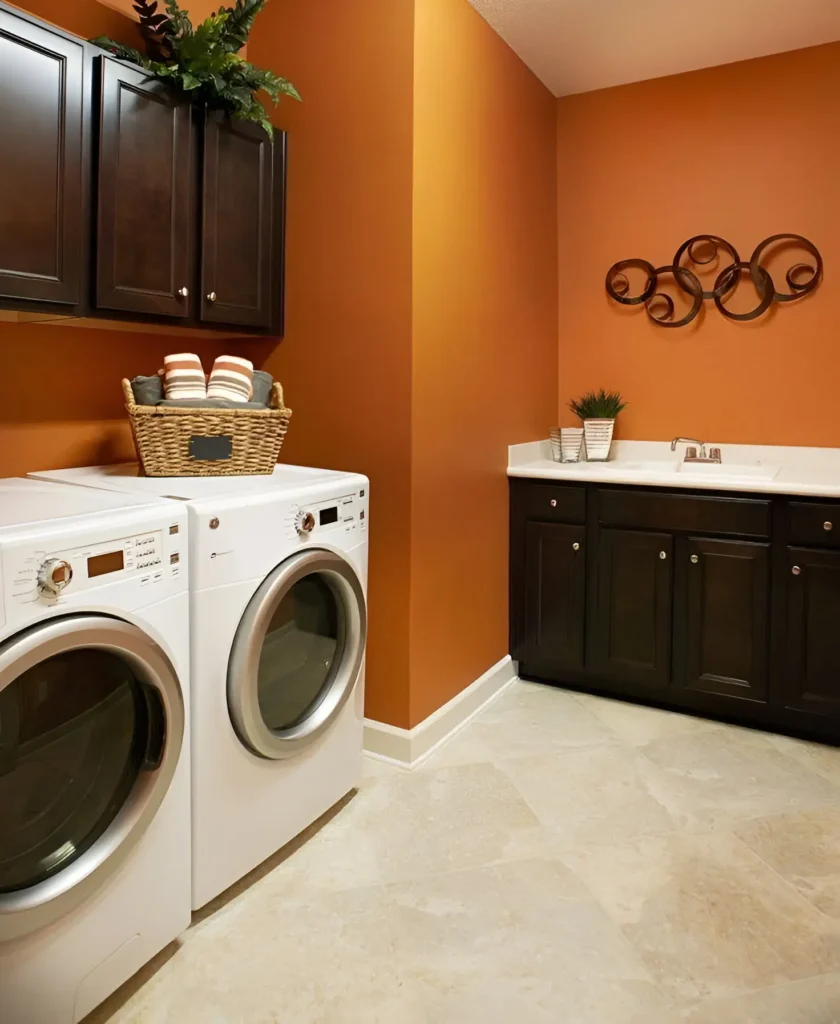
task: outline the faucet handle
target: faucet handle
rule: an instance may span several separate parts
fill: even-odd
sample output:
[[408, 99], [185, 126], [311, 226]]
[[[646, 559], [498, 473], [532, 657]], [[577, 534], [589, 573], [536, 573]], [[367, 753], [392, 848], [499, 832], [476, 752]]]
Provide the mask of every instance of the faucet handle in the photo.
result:
[[697, 460], [697, 448], [694, 446], [688, 446], [685, 451], [684, 460]]
[[721, 453], [720, 447], [712, 447], [709, 451], [709, 458], [711, 461], [719, 463], [722, 462]]

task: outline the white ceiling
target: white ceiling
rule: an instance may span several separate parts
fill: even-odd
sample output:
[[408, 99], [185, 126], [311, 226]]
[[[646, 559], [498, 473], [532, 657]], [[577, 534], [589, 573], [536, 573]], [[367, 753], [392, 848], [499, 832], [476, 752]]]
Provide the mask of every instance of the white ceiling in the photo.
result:
[[469, 0], [476, 9], [557, 96], [566, 95], [708, 67], [809, 46], [840, 39], [840, 0], [626, 0]]

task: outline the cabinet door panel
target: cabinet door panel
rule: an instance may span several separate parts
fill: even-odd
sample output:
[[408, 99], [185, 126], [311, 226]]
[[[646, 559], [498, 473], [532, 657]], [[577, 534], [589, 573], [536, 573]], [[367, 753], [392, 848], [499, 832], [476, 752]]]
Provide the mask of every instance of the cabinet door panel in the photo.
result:
[[769, 544], [690, 538], [688, 544], [689, 561], [686, 592], [686, 659], [685, 686], [690, 689], [765, 702], [767, 698], [767, 658], [769, 603]]
[[840, 717], [840, 553], [836, 552], [792, 548], [788, 549], [789, 562], [788, 589], [788, 670], [785, 676], [785, 706], [818, 714]]
[[673, 539], [670, 535], [638, 532], [619, 529], [605, 529], [600, 532], [597, 610], [594, 650], [599, 672], [616, 679], [662, 689], [668, 687], [671, 678], [672, 564]]
[[538, 522], [527, 522], [526, 530], [526, 617], [525, 660], [563, 668], [583, 669], [584, 660], [585, 582], [584, 527]]
[[97, 270], [96, 304], [100, 308], [182, 318], [190, 315], [189, 288], [191, 281], [191, 112], [189, 102], [180, 98], [166, 85], [104, 57], [101, 61], [101, 109], [98, 181]]
[[[273, 145], [261, 128], [211, 112], [206, 115], [204, 135], [201, 296], [201, 320], [266, 329], [271, 325], [272, 287], [280, 283], [272, 281], [273, 203]], [[283, 148], [279, 134], [274, 145]]]
[[81, 301], [84, 242], [83, 138], [85, 48], [83, 42], [71, 40], [0, 10], [0, 231], [0, 297], [74, 305]]

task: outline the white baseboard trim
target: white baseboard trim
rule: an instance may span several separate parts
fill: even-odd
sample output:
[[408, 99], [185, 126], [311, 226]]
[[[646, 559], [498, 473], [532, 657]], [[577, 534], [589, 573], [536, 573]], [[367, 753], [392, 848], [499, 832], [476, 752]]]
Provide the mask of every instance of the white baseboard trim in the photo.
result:
[[507, 655], [476, 680], [417, 726], [409, 730], [365, 718], [364, 727], [364, 750], [369, 756], [409, 769], [417, 766], [464, 727], [517, 680], [518, 665]]

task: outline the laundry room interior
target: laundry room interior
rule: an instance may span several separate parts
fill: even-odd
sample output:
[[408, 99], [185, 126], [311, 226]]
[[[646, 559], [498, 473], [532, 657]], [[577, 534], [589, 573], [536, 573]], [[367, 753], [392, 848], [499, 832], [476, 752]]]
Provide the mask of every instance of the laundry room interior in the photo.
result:
[[700, 8], [642, 0], [626, 10], [597, 0], [0, 0], [0, 555], [0, 1024], [437, 1024], [506, 1021], [612, 1024], [840, 1024], [840, 427], [831, 374], [840, 371], [840, 146], [834, 126], [840, 87], [840, 7], [831, 0], [711, 0]]

